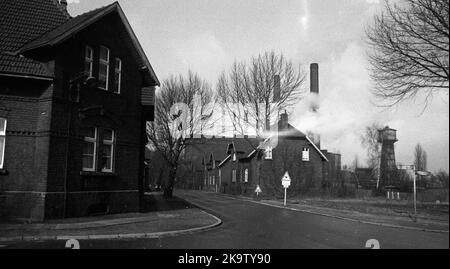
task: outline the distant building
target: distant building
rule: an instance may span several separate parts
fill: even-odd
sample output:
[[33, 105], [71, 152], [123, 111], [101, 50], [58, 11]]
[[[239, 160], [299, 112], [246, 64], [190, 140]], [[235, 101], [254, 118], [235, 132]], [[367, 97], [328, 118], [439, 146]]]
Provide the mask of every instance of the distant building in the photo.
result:
[[67, 14], [67, 1], [45, 0], [1, 0], [0, 5], [0, 193], [0, 217], [40, 220], [47, 218], [72, 217], [96, 213], [135, 211], [139, 205], [139, 192], [143, 192], [145, 122], [153, 119], [154, 109], [153, 98], [154, 88], [159, 82], [145, 54], [131, 28], [118, 2], [74, 17]]
[[337, 173], [337, 162], [340, 167], [340, 157], [333, 155], [333, 167], [329, 167], [329, 161], [325, 154], [303, 133], [288, 123], [288, 114], [282, 114], [278, 124], [278, 144], [274, 147], [270, 147], [272, 136], [264, 140], [250, 137], [239, 138], [235, 137], [231, 138], [196, 139], [189, 144], [195, 144], [186, 148], [185, 160], [191, 162], [196, 169], [196, 174], [193, 181], [200, 189], [235, 194], [247, 194], [252, 193], [258, 184], [264, 193], [276, 195], [281, 189], [281, 178], [287, 170], [292, 179], [291, 191], [319, 190], [328, 179], [328, 174]]

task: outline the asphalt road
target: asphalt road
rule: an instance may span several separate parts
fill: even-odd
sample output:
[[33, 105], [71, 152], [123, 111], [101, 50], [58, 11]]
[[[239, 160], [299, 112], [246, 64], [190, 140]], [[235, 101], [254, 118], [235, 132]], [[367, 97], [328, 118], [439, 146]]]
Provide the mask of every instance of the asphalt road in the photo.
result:
[[[175, 195], [185, 199], [201, 207], [207, 211], [222, 219], [223, 224], [210, 230], [190, 234], [154, 239], [95, 240], [80, 240], [81, 248], [133, 248], [137, 249], [146, 248], [154, 249], [158, 248], [171, 249], [266, 249], [289, 248], [298, 249], [311, 248], [315, 249], [344, 248], [360, 249], [365, 248], [366, 241], [370, 239], [377, 239], [381, 248], [419, 248], [423, 249], [434, 248], [449, 248], [449, 233], [437, 233], [391, 228], [342, 220], [333, 218], [272, 207], [213, 193], [207, 193], [195, 191], [175, 191]], [[49, 241], [47, 242], [25, 242], [3, 246], [3, 248], [64, 248], [65, 242], [61, 241]]]

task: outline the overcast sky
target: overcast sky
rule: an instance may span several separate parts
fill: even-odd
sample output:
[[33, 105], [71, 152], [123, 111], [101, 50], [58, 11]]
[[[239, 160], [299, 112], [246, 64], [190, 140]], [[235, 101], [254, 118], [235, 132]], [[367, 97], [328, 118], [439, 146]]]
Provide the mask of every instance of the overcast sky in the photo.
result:
[[[364, 27], [382, 7], [382, 1], [373, 0], [204, 0], [128, 0], [119, 2], [139, 39], [158, 76], [162, 80], [171, 74], [186, 73], [189, 68], [198, 73], [214, 85], [220, 72], [228, 67], [235, 60], [245, 60], [261, 52], [272, 50], [283, 53], [309, 72], [309, 63], [319, 62], [321, 113], [314, 115], [307, 113], [308, 99], [299, 102], [290, 115], [290, 123], [301, 130], [316, 130], [322, 134], [322, 148], [342, 152], [343, 164], [351, 163], [357, 154], [361, 163], [366, 155], [360, 144], [359, 136], [366, 125], [375, 121], [398, 130], [398, 141], [396, 145], [396, 163], [409, 164], [413, 163], [413, 150], [416, 143], [421, 143], [428, 154], [429, 170], [436, 171], [440, 169], [449, 170], [449, 119], [448, 94], [435, 95], [433, 101], [422, 114], [422, 99], [408, 101], [393, 109], [380, 108], [374, 105], [370, 90], [371, 84], [368, 77], [364, 40]], [[113, 0], [69, 0], [69, 12], [74, 16], [95, 8], [109, 4]], [[309, 81], [304, 87], [309, 88]]]

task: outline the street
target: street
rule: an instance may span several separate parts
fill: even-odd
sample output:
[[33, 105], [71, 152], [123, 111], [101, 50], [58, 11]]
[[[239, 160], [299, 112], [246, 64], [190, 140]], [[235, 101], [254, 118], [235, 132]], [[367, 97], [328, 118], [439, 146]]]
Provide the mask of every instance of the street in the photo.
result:
[[[383, 227], [373, 225], [354, 222], [267, 206], [219, 194], [196, 191], [183, 191], [175, 190], [174, 194], [199, 206], [208, 212], [218, 217], [223, 221], [222, 225], [207, 231], [170, 237], [165, 237], [154, 239], [94, 240], [80, 240], [80, 248], [92, 248], [181, 249], [243, 249], [247, 248], [258, 249], [275, 249], [279, 248], [300, 249], [310, 248], [317, 249], [342, 248], [363, 249], [368, 239], [377, 239], [381, 248], [425, 248], [449, 248], [449, 238], [448, 233], [435, 233]], [[65, 241], [47, 241], [45, 242], [23, 242], [11, 244], [4, 244], [3, 248], [64, 248]]]

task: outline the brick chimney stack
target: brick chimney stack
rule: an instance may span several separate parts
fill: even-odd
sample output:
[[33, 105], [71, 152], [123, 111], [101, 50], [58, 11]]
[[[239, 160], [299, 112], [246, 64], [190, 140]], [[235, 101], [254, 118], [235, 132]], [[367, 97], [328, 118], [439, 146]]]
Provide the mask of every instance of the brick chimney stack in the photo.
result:
[[70, 14], [68, 12], [67, 8], [68, 4], [67, 0], [61, 0], [59, 1], [61, 10], [65, 13], [68, 18], [70, 18]]
[[280, 115], [279, 128], [278, 126], [279, 131], [283, 131], [288, 129], [288, 115], [286, 111], [283, 111], [285, 112]]

